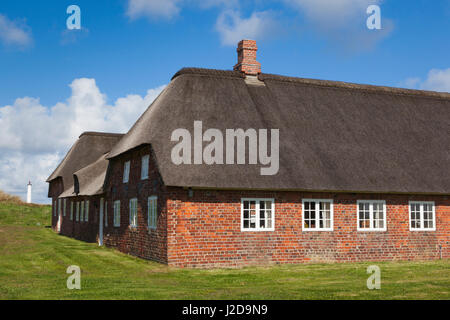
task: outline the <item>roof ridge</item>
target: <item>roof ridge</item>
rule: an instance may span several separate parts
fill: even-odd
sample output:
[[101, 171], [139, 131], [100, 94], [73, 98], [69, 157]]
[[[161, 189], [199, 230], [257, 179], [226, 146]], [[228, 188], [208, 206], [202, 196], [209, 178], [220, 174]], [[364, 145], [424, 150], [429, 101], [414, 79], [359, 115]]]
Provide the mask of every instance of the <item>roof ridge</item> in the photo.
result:
[[245, 78], [244, 74], [238, 71], [228, 70], [212, 69], [204, 68], [188, 67], [184, 67], [174, 74], [174, 76], [170, 79], [173, 80], [180, 75], [187, 74], [207, 75], [214, 76], [228, 77], [237, 78]]
[[[368, 92], [381, 92], [402, 95], [407, 95], [428, 97], [442, 99], [450, 99], [450, 93], [434, 91], [424, 90], [410, 89], [377, 85], [363, 84], [340, 81], [326, 80], [307, 78], [295, 77], [272, 74], [262, 73], [257, 76], [260, 81], [270, 80], [299, 83], [318, 86], [360, 90], [364, 90]], [[186, 74], [205, 75], [222, 77], [241, 78], [246, 78], [241, 72], [229, 70], [225, 70], [201, 68], [187, 67], [179, 70], [172, 78], [172, 80], [181, 75]]]
[[306, 78], [283, 76], [284, 75], [268, 74], [263, 73], [258, 76], [261, 81], [267, 80], [271, 80], [300, 83], [312, 85], [351, 89], [362, 90], [373, 92], [381, 92], [404, 95], [424, 96], [443, 99], [450, 99], [450, 93], [444, 92], [433, 91], [402, 88], [385, 86], [355, 83], [349, 82]]
[[119, 137], [125, 135], [121, 133], [115, 133], [101, 132], [89, 131], [85, 131], [87, 132], [83, 132], [79, 137], [80, 138], [83, 136], [87, 135], [92, 136], [102, 136]]

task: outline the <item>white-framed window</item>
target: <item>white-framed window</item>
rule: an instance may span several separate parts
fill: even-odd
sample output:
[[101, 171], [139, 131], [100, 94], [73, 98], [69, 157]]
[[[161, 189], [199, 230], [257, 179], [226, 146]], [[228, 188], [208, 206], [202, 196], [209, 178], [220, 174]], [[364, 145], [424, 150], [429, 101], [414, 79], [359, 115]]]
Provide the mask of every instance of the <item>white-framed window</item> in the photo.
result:
[[66, 200], [68, 199], [64, 199], [63, 202], [63, 214], [64, 218], [66, 215], [66, 211], [67, 201]]
[[152, 229], [156, 229], [157, 227], [157, 196], [150, 196], [148, 199], [147, 210], [148, 208], [148, 227]]
[[104, 214], [104, 219], [105, 219], [104, 221], [105, 227], [108, 227], [108, 203], [109, 202], [105, 201]]
[[241, 231], [273, 231], [275, 223], [275, 203], [274, 199], [260, 198], [242, 198], [241, 201]]
[[384, 200], [357, 200], [357, 231], [386, 231], [387, 224], [386, 215], [386, 204]]
[[85, 214], [84, 219], [85, 217], [85, 222], [88, 222], [89, 220], [89, 201], [88, 199], [85, 203], [86, 207], [85, 208]]
[[83, 222], [84, 220], [84, 213], [85, 205], [85, 201], [82, 201], [80, 204], [80, 221]]
[[76, 221], [79, 221], [80, 207], [80, 202], [76, 202]]
[[58, 215], [61, 215], [62, 207], [61, 203], [62, 199], [58, 199]]
[[116, 200], [115, 202], [114, 200], [114, 217], [113, 221], [114, 227], [119, 227], [120, 225], [120, 200]]
[[409, 213], [410, 227], [410, 231], [436, 231], [435, 208], [435, 203], [431, 201], [430, 202], [418, 201], [409, 201]]
[[142, 157], [141, 166], [141, 180], [148, 179], [149, 169], [149, 155], [145, 155]]
[[137, 205], [138, 203], [137, 198], [132, 198], [134, 199], [130, 199], [129, 206], [129, 223], [131, 227], [137, 227], [138, 222]]
[[302, 207], [303, 231], [333, 231], [333, 200], [329, 199], [302, 199]]
[[71, 204], [70, 215], [70, 220], [73, 220], [74, 206], [74, 202], [72, 201], [69, 203]]
[[123, 179], [123, 183], [128, 183], [129, 179], [130, 169], [130, 161], [128, 161], [124, 163]]

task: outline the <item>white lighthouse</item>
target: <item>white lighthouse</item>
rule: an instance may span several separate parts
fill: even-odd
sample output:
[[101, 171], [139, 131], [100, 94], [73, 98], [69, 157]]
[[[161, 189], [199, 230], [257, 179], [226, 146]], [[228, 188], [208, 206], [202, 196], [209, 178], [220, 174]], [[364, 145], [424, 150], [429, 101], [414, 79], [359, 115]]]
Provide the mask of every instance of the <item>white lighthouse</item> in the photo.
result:
[[30, 180], [27, 187], [27, 203], [31, 203], [32, 199], [31, 193], [32, 191], [32, 185]]

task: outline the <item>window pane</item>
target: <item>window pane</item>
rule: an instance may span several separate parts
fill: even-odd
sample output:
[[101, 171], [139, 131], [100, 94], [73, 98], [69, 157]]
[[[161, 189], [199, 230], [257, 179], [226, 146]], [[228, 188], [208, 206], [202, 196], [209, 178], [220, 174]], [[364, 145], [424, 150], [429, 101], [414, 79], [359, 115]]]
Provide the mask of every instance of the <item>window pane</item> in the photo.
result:
[[358, 207], [359, 211], [358, 214], [359, 222], [358, 224], [360, 229], [370, 229], [371, 225], [370, 216], [370, 203], [366, 202], [362, 202], [364, 203], [360, 203]]
[[411, 204], [410, 208], [411, 210], [411, 228], [420, 228], [420, 204]]
[[243, 228], [248, 228], [246, 229], [252, 228], [256, 228], [256, 202], [254, 201], [250, 201], [246, 200], [245, 202], [244, 200], [243, 220]]
[[315, 228], [316, 226], [316, 211], [315, 209], [316, 203], [311, 201], [307, 201], [309, 202], [304, 202], [305, 213], [304, 214], [304, 227], [308, 229], [309, 228]]

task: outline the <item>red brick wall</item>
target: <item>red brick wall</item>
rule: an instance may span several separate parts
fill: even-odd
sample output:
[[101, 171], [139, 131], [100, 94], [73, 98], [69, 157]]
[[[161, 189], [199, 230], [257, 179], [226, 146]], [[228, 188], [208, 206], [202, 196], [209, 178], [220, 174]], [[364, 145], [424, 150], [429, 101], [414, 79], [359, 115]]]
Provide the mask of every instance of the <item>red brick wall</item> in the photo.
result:
[[[152, 152], [148, 145], [131, 151], [112, 160], [107, 178], [106, 193], [108, 227], [104, 227], [104, 244], [133, 255], [181, 267], [222, 267], [286, 263], [394, 260], [414, 260], [439, 259], [442, 245], [442, 258], [450, 258], [450, 198], [446, 196], [430, 196], [330, 193], [194, 190], [192, 198], [188, 196], [188, 190], [183, 188], [165, 187], [157, 170]], [[275, 231], [241, 231], [241, 198], [275, 198]], [[333, 199], [334, 215], [334, 231], [302, 231], [302, 199]], [[70, 222], [70, 201], [81, 201], [89, 198], [78, 197], [68, 199], [66, 215], [63, 219], [61, 233], [85, 241], [96, 241], [98, 234], [99, 204], [100, 196], [90, 197], [90, 209], [89, 222], [76, 222], [74, 209], [74, 220]], [[387, 232], [357, 231], [357, 200], [386, 200]], [[436, 231], [410, 231], [408, 201], [435, 201]], [[158, 225], [156, 230], [147, 229], [147, 198], [152, 195], [158, 195]], [[138, 228], [129, 227], [129, 200], [133, 198], [138, 198]], [[141, 156], [150, 153], [149, 176], [148, 180], [141, 180]], [[116, 228], [113, 224], [113, 203], [116, 199], [121, 201], [121, 226]], [[122, 183], [124, 162], [131, 160], [129, 183]], [[56, 227], [57, 217], [52, 215], [52, 227]], [[56, 199], [56, 192], [51, 195]]]
[[[215, 191], [195, 190], [193, 197], [189, 198], [186, 190], [179, 188], [169, 188], [167, 206], [168, 244], [168, 264], [183, 267], [208, 267], [258, 265], [278, 263], [325, 262], [337, 262], [371, 260], [415, 260], [439, 258], [439, 245], [442, 245], [442, 258], [450, 258], [450, 202], [448, 197], [434, 196], [330, 194], [322, 193], [226, 191]], [[275, 198], [275, 231], [241, 232], [241, 199], [243, 198]], [[334, 199], [334, 231], [302, 231], [302, 198]], [[382, 232], [357, 231], [356, 200], [386, 200], [387, 231]], [[409, 231], [409, 200], [435, 201], [436, 211], [436, 231]]]
[[[92, 197], [76, 197], [66, 198], [66, 215], [65, 217], [62, 210], [61, 217], [61, 227], [60, 234], [84, 241], [89, 242], [98, 242], [99, 218], [99, 206], [100, 196], [94, 196]], [[89, 214], [88, 221], [84, 221], [84, 215], [82, 222], [80, 217], [80, 221], [76, 221], [76, 202], [80, 202], [80, 207], [85, 200], [89, 200]], [[57, 231], [58, 210], [57, 215], [52, 217], [52, 226], [55, 231]], [[73, 215], [73, 220], [70, 219], [71, 202], [74, 202]], [[61, 199], [61, 205], [64, 206], [64, 199]], [[81, 208], [80, 210], [80, 214], [81, 216]]]
[[[131, 151], [112, 160], [110, 166], [110, 170], [107, 181], [108, 221], [108, 226], [104, 230], [104, 243], [108, 246], [115, 247], [121, 251], [130, 254], [140, 257], [165, 263], [167, 263], [167, 232], [165, 189], [155, 164], [152, 152], [149, 146], [145, 146]], [[157, 230], [147, 228], [147, 201], [148, 197], [153, 195], [158, 196], [158, 207]], [[129, 201], [133, 198], [138, 198], [138, 228], [131, 228], [129, 225]], [[150, 154], [149, 169], [149, 178], [145, 180], [141, 180], [141, 156]], [[121, 216], [120, 227], [114, 227], [113, 220], [113, 202], [120, 199]], [[131, 160], [129, 182], [123, 184], [123, 177], [124, 163]]]

